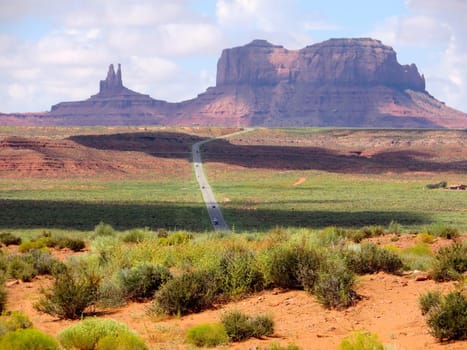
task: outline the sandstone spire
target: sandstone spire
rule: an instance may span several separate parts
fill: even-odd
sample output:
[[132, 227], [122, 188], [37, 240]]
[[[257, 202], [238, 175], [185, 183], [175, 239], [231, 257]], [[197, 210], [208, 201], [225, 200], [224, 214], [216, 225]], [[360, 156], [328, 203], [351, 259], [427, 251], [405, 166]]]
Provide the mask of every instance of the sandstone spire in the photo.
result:
[[106, 79], [100, 81], [100, 88], [99, 92], [100, 94], [104, 94], [110, 92], [114, 92], [122, 89], [123, 87], [121, 73], [121, 66], [119, 63], [118, 66], [117, 75], [115, 72], [113, 64], [110, 64], [107, 75]]

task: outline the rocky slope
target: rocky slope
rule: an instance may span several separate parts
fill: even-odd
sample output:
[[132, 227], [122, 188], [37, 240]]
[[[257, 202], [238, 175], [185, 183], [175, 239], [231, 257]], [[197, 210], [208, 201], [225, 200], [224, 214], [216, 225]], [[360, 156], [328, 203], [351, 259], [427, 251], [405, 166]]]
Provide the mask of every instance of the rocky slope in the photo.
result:
[[[297, 50], [289, 50], [262, 40], [255, 40], [244, 46], [224, 50], [218, 62], [216, 87], [211, 87], [194, 99], [178, 103], [168, 103], [131, 91], [123, 86], [120, 65], [116, 74], [111, 64], [106, 80], [100, 82], [100, 92], [84, 101], [60, 103], [54, 106], [49, 114], [36, 119], [37, 123], [73, 125], [104, 125], [159, 124], [185, 125], [189, 124], [242, 126], [251, 125], [274, 126], [339, 126], [362, 127], [430, 127], [467, 128], [467, 114], [450, 108], [430, 95], [425, 89], [425, 80], [414, 65], [400, 65], [392, 48], [370, 38], [333, 39]], [[0, 124], [9, 118], [0, 116]]]

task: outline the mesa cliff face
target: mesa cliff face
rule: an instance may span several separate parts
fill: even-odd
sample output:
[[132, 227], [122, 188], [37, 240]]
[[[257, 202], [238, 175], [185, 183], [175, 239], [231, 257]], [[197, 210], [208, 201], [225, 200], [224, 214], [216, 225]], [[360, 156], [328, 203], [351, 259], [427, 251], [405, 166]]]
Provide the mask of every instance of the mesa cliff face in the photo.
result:
[[297, 50], [289, 50], [262, 40], [255, 40], [247, 45], [223, 50], [217, 66], [216, 87], [211, 87], [194, 99], [177, 103], [168, 103], [130, 90], [123, 86], [120, 64], [116, 73], [112, 64], [105, 80], [101, 81], [99, 93], [84, 101], [60, 103], [52, 107], [51, 112], [40, 117], [39, 124], [78, 125], [125, 125], [152, 124], [185, 125], [193, 124], [239, 126], [337, 126], [360, 127], [404, 127], [467, 128], [467, 114], [450, 108], [430, 95], [425, 89], [425, 80], [414, 64], [404, 65], [399, 64], [394, 50], [377, 40], [366, 38], [350, 39], [332, 39]]
[[466, 127], [467, 115], [447, 107], [425, 91], [425, 80], [414, 65], [399, 65], [394, 49], [374, 39], [362, 38], [358, 39], [333, 39], [298, 50], [288, 50], [280, 46], [273, 45], [263, 40], [256, 40], [245, 46], [224, 50], [218, 62], [216, 87], [210, 88], [196, 99], [190, 101], [185, 108], [183, 118], [189, 115], [198, 116], [197, 123], [209, 119], [214, 120], [213, 124], [283, 126], [350, 126], [373, 127]]

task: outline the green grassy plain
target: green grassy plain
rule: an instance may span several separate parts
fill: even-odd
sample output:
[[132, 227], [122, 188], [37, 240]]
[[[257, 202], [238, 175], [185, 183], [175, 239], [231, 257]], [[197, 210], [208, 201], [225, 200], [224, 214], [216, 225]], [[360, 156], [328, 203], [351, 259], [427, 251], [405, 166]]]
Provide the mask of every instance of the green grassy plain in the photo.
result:
[[[456, 227], [462, 231], [467, 232], [467, 195], [466, 191], [427, 190], [424, 185], [445, 180], [450, 184], [467, 182], [466, 170], [465, 131], [342, 130], [338, 129], [261, 129], [226, 140], [209, 143], [202, 149], [208, 178], [228, 223], [237, 231], [266, 231], [276, 226], [319, 229], [327, 226], [360, 227], [367, 225], [388, 225], [392, 220], [400, 223], [405, 231], [419, 231], [436, 224]], [[0, 176], [0, 230], [30, 230], [51, 229], [89, 231], [102, 220], [119, 230], [142, 227], [191, 230], [203, 232], [211, 229], [204, 204], [193, 174], [189, 151], [190, 145], [198, 140], [235, 131], [231, 129], [211, 128], [0, 128], [0, 139], [18, 135], [29, 138], [65, 139], [79, 144], [81, 155], [91, 150], [98, 161], [109, 164], [114, 156], [119, 161], [141, 159], [152, 162], [150, 167], [142, 163], [138, 173], [95, 173], [64, 176]], [[71, 153], [56, 156], [61, 158], [78, 157]], [[47, 157], [54, 157], [56, 153], [47, 153]], [[157, 144], [160, 135], [165, 139]], [[134, 144], [138, 151], [131, 151]]]

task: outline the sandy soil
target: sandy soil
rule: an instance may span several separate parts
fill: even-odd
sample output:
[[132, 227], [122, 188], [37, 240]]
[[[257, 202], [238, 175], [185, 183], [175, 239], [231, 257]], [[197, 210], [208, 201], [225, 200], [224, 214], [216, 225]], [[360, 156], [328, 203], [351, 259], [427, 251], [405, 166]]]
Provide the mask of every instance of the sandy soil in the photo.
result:
[[[429, 290], [436, 290], [446, 292], [454, 288], [454, 283], [437, 283], [431, 280], [417, 281], [414, 274], [399, 276], [377, 273], [379, 274], [361, 276], [358, 281], [357, 291], [363, 298], [358, 304], [346, 310], [326, 310], [308, 294], [303, 291], [271, 290], [262, 292], [241, 300], [218, 306], [214, 309], [182, 317], [165, 317], [157, 319], [146, 313], [150, 303], [130, 303], [122, 308], [107, 310], [98, 314], [100, 317], [109, 318], [125, 323], [138, 332], [152, 349], [186, 349], [190, 347], [184, 343], [185, 332], [192, 326], [205, 322], [218, 322], [222, 314], [228, 310], [237, 309], [252, 315], [262, 313], [272, 314], [275, 323], [275, 335], [261, 339], [253, 339], [240, 343], [233, 343], [222, 349], [255, 349], [264, 348], [275, 341], [284, 345], [294, 343], [305, 349], [337, 349], [340, 340], [354, 330], [363, 330], [379, 333], [380, 340], [398, 350], [436, 349], [451, 350], [467, 349], [467, 341], [440, 344], [430, 334], [418, 306], [419, 295]], [[21, 310], [29, 316], [36, 327], [48, 333], [56, 335], [63, 329], [78, 321], [59, 320], [49, 315], [37, 312], [32, 306], [38, 298], [40, 288], [49, 286], [52, 281], [50, 277], [36, 277], [33, 282], [26, 283], [15, 281], [7, 281], [9, 310]], [[403, 247], [413, 244], [413, 238], [408, 234], [407, 237], [396, 242]], [[446, 244], [443, 239], [433, 245], [434, 250]], [[54, 253], [62, 259], [66, 252]], [[381, 244], [391, 236], [380, 237]]]

